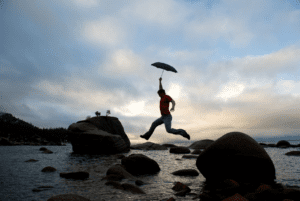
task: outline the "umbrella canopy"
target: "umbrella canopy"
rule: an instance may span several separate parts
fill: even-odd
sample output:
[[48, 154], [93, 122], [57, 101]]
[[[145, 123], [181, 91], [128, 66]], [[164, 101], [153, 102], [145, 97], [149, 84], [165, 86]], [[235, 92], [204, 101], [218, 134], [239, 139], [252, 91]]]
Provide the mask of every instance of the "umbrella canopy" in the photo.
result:
[[164, 70], [171, 71], [177, 73], [177, 70], [173, 67], [167, 64], [159, 62], [155, 62], [157, 63], [150, 64], [158, 68], [160, 68]]

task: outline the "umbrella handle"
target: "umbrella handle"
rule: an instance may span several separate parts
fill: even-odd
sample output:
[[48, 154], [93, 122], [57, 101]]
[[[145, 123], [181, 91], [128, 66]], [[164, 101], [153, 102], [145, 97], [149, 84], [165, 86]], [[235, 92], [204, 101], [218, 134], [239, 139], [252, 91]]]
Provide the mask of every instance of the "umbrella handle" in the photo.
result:
[[[163, 75], [163, 71], [164, 71], [163, 69], [162, 73]], [[161, 76], [162, 78], [162, 75]]]

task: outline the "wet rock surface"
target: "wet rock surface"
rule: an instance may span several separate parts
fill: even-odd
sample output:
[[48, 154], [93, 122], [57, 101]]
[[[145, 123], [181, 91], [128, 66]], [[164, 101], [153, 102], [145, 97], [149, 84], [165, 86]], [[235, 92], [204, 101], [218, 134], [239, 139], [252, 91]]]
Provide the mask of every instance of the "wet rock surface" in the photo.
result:
[[197, 168], [206, 179], [210, 181], [220, 181], [229, 178], [242, 182], [271, 182], [276, 179], [275, 172], [275, 168], [272, 160], [263, 147], [262, 147], [252, 138], [250, 136], [240, 132], [232, 132], [224, 135], [218, 139], [202, 152], [197, 159], [196, 164]]

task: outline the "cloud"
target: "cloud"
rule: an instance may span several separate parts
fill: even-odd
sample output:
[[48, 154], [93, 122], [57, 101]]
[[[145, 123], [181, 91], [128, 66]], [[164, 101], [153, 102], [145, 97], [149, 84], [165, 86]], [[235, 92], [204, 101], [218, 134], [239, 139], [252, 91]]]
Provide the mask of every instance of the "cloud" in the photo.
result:
[[239, 73], [250, 76], [257, 75], [262, 75], [266, 76], [273, 77], [277, 74], [284, 71], [287, 72], [295, 72], [298, 68], [299, 62], [300, 64], [300, 59], [298, 55], [300, 54], [300, 48], [294, 45], [292, 46], [286, 47], [282, 49], [272, 53], [261, 56], [247, 56], [243, 58], [237, 58], [233, 60], [231, 64], [237, 69]]
[[144, 112], [145, 102], [146, 101], [132, 101], [124, 107], [121, 107], [121, 109], [115, 108], [114, 110], [117, 112], [119, 112], [126, 116], [136, 116], [140, 115]]
[[5, 75], [20, 75], [21, 73], [16, 67], [12, 65], [12, 63], [5, 59], [1, 58], [0, 61], [0, 74]]
[[183, 4], [178, 1], [170, 0], [155, 0], [151, 1], [133, 1], [127, 6], [122, 10], [122, 15], [127, 16], [131, 16], [131, 18], [135, 18], [136, 22], [145, 23], [149, 25], [155, 26], [160, 25], [164, 30], [164, 26], [169, 28], [174, 26], [179, 27], [184, 22], [185, 18], [189, 15], [189, 11]]
[[207, 40], [208, 38], [215, 43], [220, 39], [225, 39], [225, 41], [229, 43], [231, 47], [244, 47], [248, 45], [255, 36], [250, 29], [246, 26], [245, 21], [236, 18], [232, 18], [227, 16], [217, 15], [210, 18], [206, 20], [200, 21], [195, 20], [189, 23], [186, 27], [186, 38], [189, 40], [194, 40], [202, 42]]
[[157, 47], [158, 53], [161, 57], [166, 58], [168, 57], [174, 61], [191, 62], [199, 61], [203, 60], [207, 60], [217, 51], [215, 50], [197, 50], [191, 51], [186, 49], [184, 50], [173, 50], [170, 48]]
[[280, 94], [289, 94], [295, 96], [299, 96], [300, 94], [300, 82], [299, 82], [292, 80], [280, 80], [276, 83], [275, 90]]
[[216, 96], [216, 98], [221, 98], [221, 99], [226, 101], [231, 98], [239, 96], [243, 91], [245, 89], [245, 85], [244, 85], [240, 83], [234, 82], [230, 82], [223, 86], [221, 90]]
[[125, 40], [127, 33], [126, 34], [126, 29], [123, 28], [121, 22], [115, 18], [111, 17], [107, 17], [98, 21], [86, 21], [83, 26], [82, 32], [82, 36], [86, 38], [86, 40], [92, 42], [90, 43], [95, 43], [109, 47], [113, 47], [120, 44], [124, 40]]
[[76, 5], [86, 7], [90, 7], [88, 8], [93, 7], [100, 5], [98, 4], [100, 3], [96, 0], [74, 0], [74, 3], [76, 3]]
[[132, 50], [128, 49], [119, 49], [117, 50], [112, 52], [109, 57], [107, 61], [99, 68], [99, 74], [103, 74], [103, 70], [107, 74], [119, 77], [122, 76], [126, 76], [130, 74], [135, 74], [135, 75], [139, 74], [144, 71], [142, 67], [145, 66], [145, 63], [141, 57], [133, 52]]

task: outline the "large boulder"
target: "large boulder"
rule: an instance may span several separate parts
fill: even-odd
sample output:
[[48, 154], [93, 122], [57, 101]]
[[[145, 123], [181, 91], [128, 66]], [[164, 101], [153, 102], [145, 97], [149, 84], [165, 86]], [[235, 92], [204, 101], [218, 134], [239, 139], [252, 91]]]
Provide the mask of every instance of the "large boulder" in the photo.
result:
[[73, 151], [74, 153], [89, 154], [113, 154], [126, 152], [130, 152], [130, 143], [129, 139], [124, 131], [124, 129], [118, 118], [114, 117], [104, 117], [96, 117], [74, 123], [69, 126], [68, 130], [71, 131], [68, 137], [72, 145]]
[[160, 168], [157, 162], [150, 158], [142, 154], [132, 154], [127, 157], [126, 157], [121, 160], [121, 164], [125, 166], [126, 169], [130, 174], [135, 175], [152, 174], [156, 173], [160, 171]]
[[205, 149], [209, 146], [215, 141], [213, 140], [206, 139], [204, 140], [197, 141], [193, 143], [189, 146], [189, 148], [196, 149]]
[[263, 147], [256, 142], [252, 137], [240, 132], [232, 132], [224, 135], [218, 139], [203, 151], [197, 158], [196, 165], [198, 169], [206, 179], [207, 182], [218, 182], [227, 179], [232, 179], [239, 182], [250, 183], [254, 183], [258, 182], [263, 183], [273, 183], [276, 178], [275, 169], [273, 162]]
[[142, 144], [131, 145], [131, 147], [129, 148], [133, 149], [148, 150], [167, 150], [169, 149], [165, 146], [158, 144], [156, 144], [151, 142], [147, 142]]

